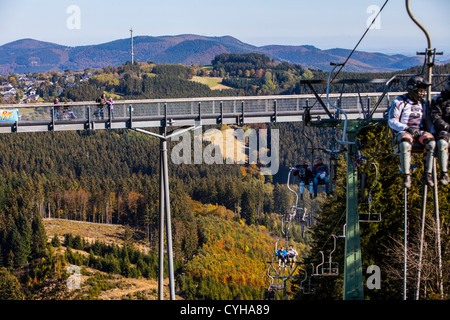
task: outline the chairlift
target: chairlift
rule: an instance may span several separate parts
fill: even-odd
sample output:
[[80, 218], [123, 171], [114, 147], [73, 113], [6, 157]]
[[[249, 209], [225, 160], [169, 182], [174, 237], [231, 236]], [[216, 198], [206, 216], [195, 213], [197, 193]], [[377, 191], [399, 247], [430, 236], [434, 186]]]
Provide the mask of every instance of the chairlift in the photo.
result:
[[343, 229], [343, 234], [341, 235], [335, 236], [338, 238], [345, 238], [346, 236], [346, 224], [344, 224]]
[[371, 165], [375, 166], [375, 180], [374, 184], [368, 193], [368, 202], [366, 203], [361, 204], [361, 208], [366, 209], [368, 210], [360, 210], [363, 212], [359, 212], [359, 221], [362, 222], [380, 222], [381, 220], [381, 205], [378, 204], [376, 207], [378, 212], [374, 212], [373, 207], [373, 202], [372, 191], [378, 184], [378, 169], [377, 164], [372, 162]]
[[[285, 282], [290, 279], [299, 278], [299, 276], [295, 274], [299, 265], [298, 263], [294, 263], [294, 267], [289, 268], [286, 259], [283, 265], [279, 264], [279, 262], [274, 260], [275, 254], [268, 263], [269, 265], [267, 271], [267, 275], [270, 279], [269, 290], [274, 290], [274, 291], [278, 290], [285, 289]], [[277, 241], [275, 247], [275, 251], [277, 251], [277, 245], [279, 241]], [[280, 280], [284, 283], [279, 282]]]
[[308, 217], [309, 219], [309, 216], [308, 212], [306, 208], [301, 208], [300, 211], [301, 215], [296, 215], [295, 218], [296, 221], [302, 224], [306, 224], [307, 220]]
[[269, 266], [267, 270], [267, 276], [273, 281], [274, 278], [278, 276], [279, 276], [279, 274], [278, 270], [274, 267], [273, 263], [274, 263], [272, 260], [270, 263], [269, 261]]
[[[332, 138], [330, 143], [332, 148], [328, 149], [322, 148], [323, 152], [327, 154], [329, 154], [329, 175], [330, 193], [334, 193], [337, 177], [337, 163], [339, 154], [340, 154], [346, 150], [340, 149], [336, 149], [337, 142], [335, 138], [335, 130], [333, 127]], [[319, 185], [324, 185], [325, 183], [323, 180], [319, 180]]]
[[[290, 186], [290, 179], [291, 173], [299, 169], [295, 168], [294, 166], [292, 169], [291, 167], [288, 174], [287, 183], [287, 187], [291, 192], [295, 194], [295, 204], [294, 206], [290, 206], [291, 209], [294, 210], [294, 214], [295, 214], [297, 210], [305, 211], [304, 210], [304, 208], [298, 206], [299, 197], [297, 192], [293, 190]], [[303, 197], [304, 186], [304, 182], [301, 181], [300, 184], [300, 190], [301, 194]], [[312, 190], [312, 184], [310, 187], [310, 194]], [[302, 196], [302, 200], [303, 200], [303, 198]], [[302, 184], [303, 182], [303, 186]]]
[[314, 277], [314, 265], [312, 264], [313, 273], [309, 278], [307, 273], [305, 270], [305, 277], [300, 283], [300, 288], [302, 289], [302, 293], [305, 294], [315, 294], [316, 292], [315, 286], [311, 281], [313, 275]]
[[[278, 240], [275, 245], [275, 253], [272, 257], [272, 261], [270, 262], [272, 266], [276, 264], [277, 266], [278, 264], [278, 271], [275, 269], [277, 268], [272, 267], [273, 271], [275, 271], [276, 272], [276, 276], [280, 276], [281, 268], [286, 269], [286, 258], [281, 264], [280, 262], [277, 255], [276, 254], [278, 251], [277, 245], [278, 245], [279, 240]], [[275, 257], [277, 257], [276, 262], [274, 260]], [[269, 270], [270, 272], [270, 268], [269, 266]]]
[[[312, 167], [314, 164], [315, 155], [314, 157], [315, 150], [319, 150], [329, 155], [329, 170], [330, 172], [329, 177], [330, 189], [330, 193], [334, 193], [335, 189], [335, 182], [337, 178], [337, 162], [339, 154], [346, 150], [340, 148], [336, 148], [337, 142], [335, 136], [335, 128], [333, 128], [332, 135], [331, 133], [332, 138], [330, 142], [330, 149], [323, 148], [319, 147], [314, 147], [314, 144], [312, 140], [305, 132], [305, 127], [311, 119], [310, 112], [311, 107], [308, 104], [308, 99], [307, 101], [303, 115], [302, 114], [303, 124], [302, 135], [307, 139], [310, 146], [308, 149], [311, 155], [311, 165]], [[313, 187], [313, 183], [311, 180], [309, 188], [310, 194], [312, 200]], [[325, 184], [324, 180], [319, 180], [317, 185], [323, 185]], [[303, 195], [302, 185], [300, 185], [301, 195]], [[305, 186], [303, 182], [303, 189]]]
[[[287, 188], [293, 193], [294, 193], [296, 198], [294, 206], [290, 206], [290, 210], [285, 216], [283, 223], [283, 225], [288, 223], [288, 227], [290, 225], [290, 221], [294, 219], [299, 221], [301, 222], [305, 222], [306, 220], [306, 209], [303, 207], [299, 207], [298, 205], [298, 201], [299, 197], [297, 192], [293, 190], [290, 186], [290, 179], [291, 173], [298, 169], [296, 168], [290, 168], [290, 170], [288, 174], [287, 184]], [[301, 183], [300, 186], [300, 190], [302, 197], [303, 195], [304, 181], [303, 183], [303, 187]], [[311, 184], [310, 190], [310, 194], [312, 194], [312, 186]], [[297, 213], [301, 213], [301, 215], [297, 215]]]
[[295, 194], [296, 199], [295, 201], [295, 205], [294, 207], [296, 208], [298, 204], [298, 193], [296, 192], [292, 189], [291, 190], [290, 183], [290, 179], [291, 173], [297, 168], [290, 168], [288, 175], [287, 183], [287, 187], [291, 192]]
[[[329, 256], [329, 260], [325, 267], [322, 268], [322, 275], [325, 276], [338, 276], [339, 274], [339, 265], [337, 262], [333, 262], [332, 259], [332, 255], [336, 249], [336, 238], [338, 238], [334, 235], [331, 236], [334, 238], [334, 247], [332, 251], [330, 252]], [[324, 256], [322, 250], [321, 252], [322, 256], [322, 261], [323, 259], [324, 261]], [[323, 265], [323, 261], [322, 262]]]
[[[276, 291], [280, 289], [278, 289], [273, 287], [272, 284], [265, 290], [264, 295], [264, 300], [275, 300], [277, 295]], [[275, 285], [274, 283], [273, 285]]]
[[285, 235], [286, 241], [288, 241], [289, 235], [290, 225], [292, 216], [291, 215], [292, 209], [290, 209], [290, 211], [283, 215], [282, 219], [281, 230], [283, 235]]
[[[323, 275], [323, 267], [322, 266], [324, 263], [324, 258], [323, 251], [318, 252], [322, 255], [322, 262], [316, 266], [315, 273], [313, 275], [317, 276], [321, 276]], [[320, 273], [319, 271], [319, 267], [320, 268]], [[322, 267], [321, 269], [320, 267]]]
[[275, 291], [280, 290], [284, 289], [283, 288], [283, 283], [279, 282], [275, 283], [271, 283], [269, 286], [269, 288]]

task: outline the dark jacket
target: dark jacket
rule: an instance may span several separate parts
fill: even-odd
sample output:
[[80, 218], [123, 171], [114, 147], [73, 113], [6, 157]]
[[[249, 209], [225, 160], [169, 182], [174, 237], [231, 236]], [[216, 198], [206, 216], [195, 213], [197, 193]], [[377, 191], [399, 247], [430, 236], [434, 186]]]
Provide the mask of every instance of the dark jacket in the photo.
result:
[[296, 171], [294, 171], [294, 176], [299, 176], [300, 180], [306, 182], [304, 183], [309, 183], [310, 180], [314, 178], [313, 177], [312, 171], [309, 165], [297, 165], [296, 167]]
[[314, 176], [316, 176], [321, 173], [324, 172], [326, 173], [326, 177], [327, 177], [329, 173], [328, 166], [325, 164], [323, 163], [319, 165], [314, 165], [312, 172]]
[[432, 99], [431, 106], [431, 116], [433, 124], [435, 129], [438, 134], [442, 131], [450, 132], [450, 89], [447, 89], [443, 91], [442, 90], [441, 94]]
[[104, 106], [106, 103], [107, 99], [102, 96], [99, 96], [101, 97], [97, 98], [96, 102], [99, 103], [99, 106]]

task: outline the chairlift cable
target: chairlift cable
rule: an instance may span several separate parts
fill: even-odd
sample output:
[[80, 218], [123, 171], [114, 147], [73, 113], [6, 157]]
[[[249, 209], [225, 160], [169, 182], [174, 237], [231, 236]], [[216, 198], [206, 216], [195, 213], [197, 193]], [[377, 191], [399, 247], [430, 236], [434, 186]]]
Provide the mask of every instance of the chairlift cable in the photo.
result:
[[[390, 0], [386, 0], [382, 7], [381, 7], [379, 11], [370, 24], [365, 31], [349, 55], [341, 66], [339, 70], [335, 73], [334, 77], [331, 79], [330, 84], [334, 81], [337, 76], [344, 67], [356, 50], [372, 26], [375, 22], [378, 17], [381, 13], [384, 8], [389, 1]], [[316, 104], [318, 100], [316, 100], [311, 108]], [[320, 96], [321, 97], [323, 96], [323, 92]]]
[[320, 251], [323, 251], [325, 247], [331, 239], [332, 235], [336, 235], [336, 232], [335, 232], [337, 229], [339, 224], [346, 213], [346, 208], [342, 213], [341, 215], [334, 226], [334, 227], [331, 233], [331, 236], [327, 238], [327, 239], [324, 243], [319, 251], [315, 255], [313, 258], [314, 259], [318, 256], [319, 256]]
[[379, 11], [370, 24], [350, 54], [344, 62], [341, 67], [334, 76], [332, 82], [344, 67], [351, 57], [370, 29], [375, 22], [378, 17], [381, 13], [384, 8], [389, 1], [390, 0], [386, 0], [382, 7], [381, 7]]

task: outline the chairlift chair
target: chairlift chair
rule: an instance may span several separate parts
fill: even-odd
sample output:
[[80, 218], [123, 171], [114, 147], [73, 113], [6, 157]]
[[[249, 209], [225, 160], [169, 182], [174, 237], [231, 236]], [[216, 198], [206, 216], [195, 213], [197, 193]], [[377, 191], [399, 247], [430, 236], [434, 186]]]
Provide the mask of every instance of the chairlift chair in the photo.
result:
[[[330, 143], [330, 149], [322, 148], [317, 148], [329, 156], [329, 166], [328, 164], [329, 172], [328, 179], [329, 181], [330, 193], [333, 194], [335, 190], [336, 183], [337, 177], [337, 163], [339, 154], [343, 153], [346, 149], [336, 148], [337, 144], [338, 146], [338, 141], [336, 141], [335, 134], [336, 132], [334, 128], [331, 134], [332, 137]], [[325, 185], [325, 181], [321, 179], [318, 181], [318, 185]]]
[[267, 275], [273, 282], [274, 277], [278, 276], [278, 272], [277, 271], [274, 267], [273, 265], [273, 261], [271, 262], [269, 262], [269, 266], [267, 271]]
[[[359, 213], [359, 221], [362, 222], [380, 222], [381, 220], [381, 205], [377, 204], [376, 207], [377, 210], [374, 213], [373, 207], [372, 194], [372, 190], [377, 186], [378, 182], [378, 169], [377, 164], [372, 162], [371, 164], [375, 167], [375, 180], [374, 184], [371, 188], [368, 193], [368, 202], [360, 205], [361, 210]], [[367, 209], [368, 210], [363, 210], [363, 209]]]
[[346, 236], [346, 224], [344, 224], [343, 229], [343, 234], [341, 235], [335, 236], [338, 238], [345, 238]]
[[290, 183], [290, 179], [291, 173], [297, 168], [290, 168], [288, 175], [287, 184], [288, 189], [293, 193], [294, 193], [296, 198], [295, 202], [295, 206], [293, 207], [297, 207], [298, 203], [298, 193], [296, 192], [292, 189], [291, 190]]
[[[272, 276], [280, 276], [280, 273], [282, 268], [286, 269], [286, 260], [281, 264], [282, 263], [279, 263], [278, 255], [277, 257], [276, 254], [278, 251], [277, 247], [279, 240], [278, 240], [275, 245], [275, 253], [272, 257], [272, 261], [268, 263], [270, 263], [270, 265], [268, 271], [268, 276], [271, 277], [270, 272], [274, 272], [276, 273]], [[274, 265], [278, 265], [278, 268], [275, 268]], [[276, 261], [274, 261], [274, 258], [276, 257]]]
[[374, 213], [372, 201], [372, 196], [373, 195], [369, 194], [368, 199], [368, 203], [362, 204], [361, 203], [361, 208], [366, 209], [368, 210], [362, 210], [362, 212], [359, 212], [359, 221], [362, 222], [380, 222], [381, 220], [381, 205], [376, 205], [377, 211], [376, 209]]
[[[303, 200], [304, 191], [306, 186], [305, 185], [305, 180], [306, 172], [305, 168], [302, 167], [298, 169], [298, 174], [300, 182], [299, 183], [300, 195], [300, 199]], [[312, 200], [313, 190], [313, 182], [312, 179], [309, 183], [309, 191], [310, 197]]]
[[[308, 275], [306, 271], [305, 272], [305, 277], [300, 283], [300, 288], [302, 289], [302, 293], [305, 294], [315, 294], [316, 292], [315, 286], [311, 281], [313, 275], [314, 277], [314, 274], [311, 274], [311, 275], [308, 279]], [[312, 264], [313, 273], [314, 273], [314, 265]]]
[[279, 290], [282, 290], [283, 288], [283, 283], [278, 282], [276, 283], [272, 283], [268, 286], [273, 290], [275, 291]]
[[[303, 210], [303, 208], [298, 206], [298, 202], [299, 198], [298, 193], [291, 188], [290, 185], [290, 181], [291, 173], [295, 170], [297, 170], [297, 168], [293, 167], [294, 168], [290, 168], [288, 175], [287, 182], [287, 187], [295, 196], [295, 204], [294, 206], [290, 206], [291, 209], [298, 210]], [[304, 184], [303, 185], [303, 189], [301, 185], [300, 187], [300, 191], [303, 192]]]
[[[329, 260], [327, 264], [323, 267], [322, 268], [322, 275], [325, 276], [338, 276], [339, 274], [339, 265], [337, 262], [333, 262], [332, 259], [332, 255], [336, 249], [336, 237], [337, 236], [333, 235], [332, 236], [334, 239], [334, 247], [332, 251], [330, 252], [329, 256]], [[324, 262], [324, 256], [322, 251], [321, 250], [322, 258], [322, 265]]]
[[264, 295], [264, 300], [275, 300], [277, 295], [276, 292], [276, 290], [272, 289], [270, 286], [265, 290]]
[[312, 283], [311, 282], [311, 276], [307, 281], [305, 285], [303, 285], [302, 289], [302, 293], [305, 294], [316, 294], [316, 289], [314, 284]]
[[300, 210], [301, 214], [300, 215], [296, 215], [295, 218], [298, 222], [302, 224], [306, 224], [307, 220], [307, 219], [309, 216], [309, 215], [306, 208], [301, 208]]
[[[287, 188], [293, 193], [294, 193], [296, 198], [294, 206], [290, 206], [289, 218], [293, 218], [299, 220], [302, 222], [306, 221], [305, 220], [306, 214], [306, 209], [303, 207], [299, 207], [298, 205], [298, 201], [299, 197], [297, 192], [293, 190], [290, 186], [290, 179], [291, 173], [297, 168], [291, 168], [288, 174], [287, 184]], [[303, 190], [304, 186], [304, 182], [301, 182], [303, 185], [300, 185], [300, 190], [302, 196], [303, 194]], [[300, 219], [297, 213], [298, 211], [303, 213], [302, 214]], [[312, 184], [310, 187], [310, 194], [312, 194]]]
[[287, 213], [283, 215], [282, 219], [281, 230], [283, 235], [285, 235], [286, 240], [288, 240], [289, 234], [290, 225], [291, 219], [291, 214], [292, 213], [288, 212]]

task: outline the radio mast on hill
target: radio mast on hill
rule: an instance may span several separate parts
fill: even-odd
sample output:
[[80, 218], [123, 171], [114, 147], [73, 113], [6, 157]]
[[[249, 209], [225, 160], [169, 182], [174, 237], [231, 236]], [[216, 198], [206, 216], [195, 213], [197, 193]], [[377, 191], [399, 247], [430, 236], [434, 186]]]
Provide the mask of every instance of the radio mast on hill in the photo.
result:
[[134, 61], [134, 57], [133, 44], [133, 30], [131, 27], [130, 31], [131, 35], [131, 62], [133, 65]]

